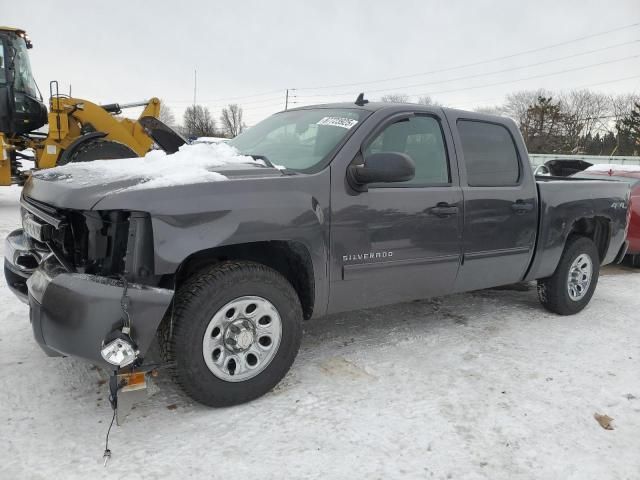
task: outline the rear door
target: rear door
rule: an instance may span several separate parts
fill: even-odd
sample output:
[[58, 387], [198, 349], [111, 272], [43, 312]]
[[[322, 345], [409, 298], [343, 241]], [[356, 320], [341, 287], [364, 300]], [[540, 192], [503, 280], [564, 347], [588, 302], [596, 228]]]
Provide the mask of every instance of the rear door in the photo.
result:
[[537, 193], [534, 179], [523, 142], [514, 122], [498, 118], [494, 121], [470, 113], [449, 111], [448, 120], [452, 129], [458, 158], [464, 204], [464, 223], [462, 243], [462, 262], [455, 284], [455, 291], [466, 291], [518, 282], [523, 278], [533, 255], [537, 232], [538, 212]]

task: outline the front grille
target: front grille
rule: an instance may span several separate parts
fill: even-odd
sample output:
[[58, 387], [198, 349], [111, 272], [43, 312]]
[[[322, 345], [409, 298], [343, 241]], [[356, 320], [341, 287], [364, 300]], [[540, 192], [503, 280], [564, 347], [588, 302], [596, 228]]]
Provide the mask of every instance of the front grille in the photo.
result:
[[110, 276], [118, 276], [124, 269], [124, 262], [129, 222], [129, 213], [120, 211], [82, 211], [66, 209], [60, 209], [23, 195], [21, 202], [23, 211], [52, 226], [51, 239], [44, 244], [35, 239], [30, 239], [37, 247], [50, 249], [61, 262], [72, 268], [76, 272]]
[[[69, 220], [67, 212], [47, 204], [35, 200], [23, 194], [20, 202], [21, 206], [21, 211], [24, 233], [33, 245], [35, 249], [43, 251], [51, 251], [59, 261], [68, 269], [75, 270], [75, 264], [72, 252], [74, 243], [69, 226]], [[45, 238], [38, 238], [31, 235], [27, 224], [35, 221], [47, 226]]]
[[60, 214], [59, 210], [54, 207], [35, 200], [25, 195], [23, 195], [20, 202], [22, 208], [57, 229], [64, 225], [64, 217]]

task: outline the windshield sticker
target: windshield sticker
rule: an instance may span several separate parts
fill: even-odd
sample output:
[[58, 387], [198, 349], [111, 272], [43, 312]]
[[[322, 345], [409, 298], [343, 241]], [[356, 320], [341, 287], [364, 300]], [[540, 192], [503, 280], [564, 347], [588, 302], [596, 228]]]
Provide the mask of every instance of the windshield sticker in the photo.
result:
[[322, 125], [339, 127], [343, 128], [350, 129], [358, 123], [358, 120], [348, 118], [338, 117], [325, 117], [318, 121], [316, 125]]

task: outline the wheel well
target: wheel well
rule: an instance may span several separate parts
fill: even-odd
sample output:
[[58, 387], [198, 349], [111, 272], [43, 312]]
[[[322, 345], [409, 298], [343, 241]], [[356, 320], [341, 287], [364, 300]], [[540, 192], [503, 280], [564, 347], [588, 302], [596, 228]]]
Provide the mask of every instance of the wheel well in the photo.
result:
[[313, 312], [315, 297], [314, 273], [310, 254], [305, 246], [299, 242], [291, 241], [266, 241], [217, 247], [201, 251], [193, 254], [183, 261], [177, 272], [177, 285], [181, 283], [187, 278], [203, 268], [217, 263], [229, 260], [242, 260], [253, 261], [267, 266], [277, 271], [291, 283], [299, 297], [305, 319], [310, 318]]
[[595, 244], [599, 254], [600, 260], [602, 262], [606, 254], [610, 238], [610, 223], [608, 219], [603, 217], [593, 217], [589, 218], [581, 218], [574, 223], [569, 233], [569, 237], [575, 235], [590, 238]]

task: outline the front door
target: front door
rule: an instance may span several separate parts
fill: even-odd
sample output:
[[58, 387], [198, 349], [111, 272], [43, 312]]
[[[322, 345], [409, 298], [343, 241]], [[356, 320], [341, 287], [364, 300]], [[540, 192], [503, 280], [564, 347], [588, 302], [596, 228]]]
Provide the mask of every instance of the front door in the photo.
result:
[[448, 293], [453, 287], [461, 256], [460, 239], [461, 235], [462, 195], [452, 149], [452, 141], [445, 124], [437, 113], [408, 112], [393, 117], [380, 125], [377, 131], [364, 142], [354, 162], [362, 162], [370, 154], [384, 152], [398, 152], [408, 154], [415, 161], [416, 171], [414, 179], [401, 183], [371, 184], [365, 192], [352, 191], [347, 182], [340, 181], [347, 175], [343, 165], [340, 171], [332, 171], [331, 286], [329, 311], [333, 312], [353, 308], [386, 304]]

